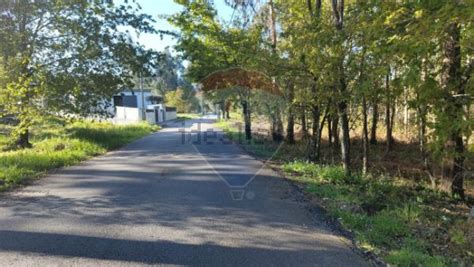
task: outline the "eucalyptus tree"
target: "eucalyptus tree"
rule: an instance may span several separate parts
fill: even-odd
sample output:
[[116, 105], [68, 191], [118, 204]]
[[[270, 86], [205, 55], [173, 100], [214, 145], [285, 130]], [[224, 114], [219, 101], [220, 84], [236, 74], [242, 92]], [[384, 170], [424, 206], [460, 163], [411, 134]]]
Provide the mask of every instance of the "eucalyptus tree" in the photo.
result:
[[[327, 124], [329, 142], [333, 148], [340, 148], [341, 162], [348, 174], [351, 163], [351, 143], [349, 130], [361, 124], [363, 145], [362, 154], [364, 171], [368, 171], [370, 151], [369, 143], [376, 144], [379, 125], [379, 115], [385, 115], [386, 126], [387, 156], [395, 145], [393, 135], [400, 106], [404, 107], [406, 113], [412, 110], [416, 112], [418, 124], [420, 151], [427, 170], [433, 178], [432, 168], [439, 165], [443, 172], [441, 182], [447, 183], [453, 194], [463, 197], [463, 176], [465, 172], [466, 144], [471, 135], [473, 122], [468, 111], [471, 106], [473, 59], [473, 42], [472, 17], [474, 7], [465, 0], [445, 1], [440, 0], [430, 1], [325, 0], [275, 0], [271, 1], [229, 0], [228, 2], [246, 18], [240, 27], [224, 28], [215, 17], [215, 10], [199, 1], [185, 1], [188, 8], [174, 19], [183, 31], [179, 46], [192, 62], [190, 70], [191, 77], [200, 78], [213, 71], [236, 66], [261, 70], [281, 85], [287, 98], [287, 139], [292, 143], [296, 107], [300, 107], [301, 118], [311, 113], [312, 134], [308, 157], [316, 162], [320, 157], [322, 129]], [[306, 125], [306, 118], [302, 118], [302, 125]], [[338, 130], [341, 134], [339, 147], [338, 136]], [[439, 182], [434, 178], [434, 185]]]
[[152, 85], [163, 97], [169, 90], [175, 90], [179, 85], [180, 81], [179, 74], [183, 72], [184, 68], [180, 59], [179, 56], [172, 55], [170, 49], [166, 47], [165, 51], [160, 54], [157, 60], [157, 62], [152, 74], [153, 78], [152, 81]]
[[[217, 16], [217, 12], [211, 3], [204, 1], [176, 1], [185, 7], [183, 11], [170, 17], [169, 21], [181, 30], [176, 50], [182, 54], [183, 58], [190, 61], [191, 63], [186, 72], [187, 77], [194, 82], [201, 82], [205, 78], [218, 71], [222, 71], [236, 69], [258, 69], [259, 63], [259, 58], [268, 58], [269, 52], [260, 46], [262, 37], [260, 25], [248, 25], [244, 27], [236, 26], [224, 26]], [[239, 101], [244, 111], [244, 118], [246, 122], [246, 135], [249, 140], [251, 138], [249, 118], [250, 119], [251, 110], [249, 98], [252, 94], [248, 90], [252, 88], [242, 88], [245, 90], [238, 90]], [[221, 99], [222, 104], [228, 101]], [[246, 79], [246, 77], [241, 77], [241, 79]]]

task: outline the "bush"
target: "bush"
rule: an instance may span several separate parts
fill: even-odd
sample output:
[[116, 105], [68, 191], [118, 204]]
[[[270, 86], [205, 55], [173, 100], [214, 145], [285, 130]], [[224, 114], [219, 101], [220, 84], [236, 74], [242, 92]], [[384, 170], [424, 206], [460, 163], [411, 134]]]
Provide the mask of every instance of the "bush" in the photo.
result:
[[385, 210], [371, 217], [370, 223], [370, 227], [366, 234], [368, 240], [371, 244], [380, 245], [384, 245], [388, 246], [393, 245], [396, 240], [406, 237], [409, 233], [409, 227], [401, 218], [397, 217], [396, 213], [392, 211], [385, 211]]
[[404, 247], [404, 248], [392, 252], [384, 258], [386, 262], [393, 265], [402, 267], [404, 266], [408, 267], [415, 266], [430, 266], [434, 267], [441, 266], [439, 267], [448, 265], [446, 259], [440, 256], [432, 256], [425, 253], [409, 247]]
[[318, 165], [318, 164], [301, 161], [296, 161], [291, 163], [283, 165], [283, 170], [289, 173], [295, 173], [323, 181], [335, 184], [348, 184], [346, 183], [355, 184], [360, 183], [362, 180], [361, 176], [357, 174], [347, 176], [342, 166], [334, 165]]

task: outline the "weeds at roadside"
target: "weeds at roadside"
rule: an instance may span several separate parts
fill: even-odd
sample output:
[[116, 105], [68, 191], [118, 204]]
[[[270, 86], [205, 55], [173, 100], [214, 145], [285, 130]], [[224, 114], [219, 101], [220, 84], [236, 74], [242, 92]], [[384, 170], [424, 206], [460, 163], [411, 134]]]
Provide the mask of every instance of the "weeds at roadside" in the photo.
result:
[[[382, 256], [386, 262], [398, 266], [437, 266], [456, 265], [462, 262], [468, 262], [473, 260], [472, 250], [473, 246], [468, 240], [472, 233], [466, 215], [462, 212], [453, 211], [449, 216], [442, 211], [441, 206], [449, 206], [451, 201], [445, 194], [426, 189], [416, 188], [386, 177], [365, 177], [359, 174], [355, 174], [350, 178], [344, 178], [342, 167], [332, 165], [326, 166], [306, 162], [296, 161], [282, 165], [282, 169], [294, 181], [301, 184], [309, 194], [322, 200], [323, 205], [328, 211], [331, 216], [339, 221], [343, 228], [352, 232], [357, 246]], [[460, 223], [445, 223], [456, 221]], [[433, 216], [433, 211], [438, 214]]]
[[52, 169], [75, 164], [83, 160], [96, 155], [102, 154], [109, 150], [115, 149], [130, 142], [157, 130], [157, 127], [146, 124], [126, 125], [122, 126], [105, 123], [85, 121], [80, 121], [68, 124], [57, 121], [48, 120], [41, 125], [35, 125], [33, 132], [32, 138], [33, 147], [29, 149], [7, 149], [10, 147], [4, 146], [3, 149], [8, 151], [0, 152], [0, 192], [23, 183], [28, 180], [42, 175]]

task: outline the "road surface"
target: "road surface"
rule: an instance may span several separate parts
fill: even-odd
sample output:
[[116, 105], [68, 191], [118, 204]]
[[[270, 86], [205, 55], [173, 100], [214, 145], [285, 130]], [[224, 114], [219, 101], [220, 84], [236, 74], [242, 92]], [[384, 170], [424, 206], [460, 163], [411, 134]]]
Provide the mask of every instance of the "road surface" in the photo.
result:
[[[206, 130], [212, 126], [210, 119], [191, 120], [184, 125], [175, 122], [169, 127], [135, 142], [122, 149], [93, 159], [76, 166], [62, 169], [23, 189], [0, 196], [0, 266], [113, 266], [144, 265], [269, 266], [368, 266], [368, 262], [350, 249], [347, 241], [333, 233], [318, 215], [309, 211], [298, 192], [275, 172], [244, 153], [238, 146], [224, 142]], [[196, 131], [199, 124], [206, 137], [202, 133], [200, 145]]]

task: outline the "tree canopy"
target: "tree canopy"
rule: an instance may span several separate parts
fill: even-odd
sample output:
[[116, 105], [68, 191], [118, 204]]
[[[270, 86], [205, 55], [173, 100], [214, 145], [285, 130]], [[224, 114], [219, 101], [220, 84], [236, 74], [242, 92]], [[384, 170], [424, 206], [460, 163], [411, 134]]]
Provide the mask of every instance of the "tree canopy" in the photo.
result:
[[[351, 145], [354, 128], [362, 125], [362, 140], [365, 145], [361, 155], [364, 159], [362, 170], [369, 168], [369, 144], [376, 144], [379, 117], [384, 115], [387, 151], [392, 151], [395, 140], [392, 134], [402, 116], [404, 127], [415, 127], [419, 133], [420, 156], [424, 159], [433, 184], [445, 184], [456, 195], [463, 196], [463, 178], [466, 171], [466, 145], [470, 139], [473, 123], [470, 115], [473, 84], [471, 77], [473, 69], [472, 47], [473, 39], [472, 21], [473, 5], [466, 1], [375, 1], [276, 0], [272, 1], [225, 1], [236, 11], [234, 21], [223, 23], [211, 1], [177, 1], [184, 9], [168, 19], [182, 31], [176, 48], [190, 64], [186, 74], [194, 83], [203, 81], [204, 89], [227, 86], [214, 80], [215, 73], [225, 74], [227, 69], [238, 68], [261, 72], [275, 81], [285, 97], [286, 104], [268, 105], [268, 101], [261, 101], [260, 107], [253, 108], [267, 114], [276, 127], [280, 114], [285, 114], [287, 123], [287, 140], [292, 143], [295, 119], [301, 116], [301, 124], [306, 126], [307, 114], [311, 123], [311, 143], [307, 158], [319, 161], [322, 130], [328, 128], [330, 144], [338, 148], [341, 161], [348, 173], [353, 169]], [[248, 86], [253, 80], [242, 74], [228, 79], [242, 79], [242, 84]], [[435, 161], [442, 164], [442, 174], [434, 174]], [[224, 102], [233, 97], [228, 94], [219, 94]], [[408, 120], [411, 112], [417, 120], [411, 125]]]
[[133, 73], [146, 68], [147, 63], [152, 61], [155, 53], [147, 50], [133, 41], [127, 33], [120, 30], [120, 27], [131, 27], [134, 31], [154, 33], [158, 31], [152, 27], [153, 17], [140, 13], [140, 7], [132, 2], [117, 5], [112, 1], [88, 1], [84, 0], [66, 1], [3, 1], [0, 5], [0, 65], [3, 71], [0, 93], [1, 112], [5, 115], [14, 115], [20, 121], [14, 132], [20, 137], [19, 145], [28, 145], [27, 133], [33, 119], [47, 113], [77, 114], [84, 115], [102, 112], [101, 105], [122, 87], [131, 86]]

